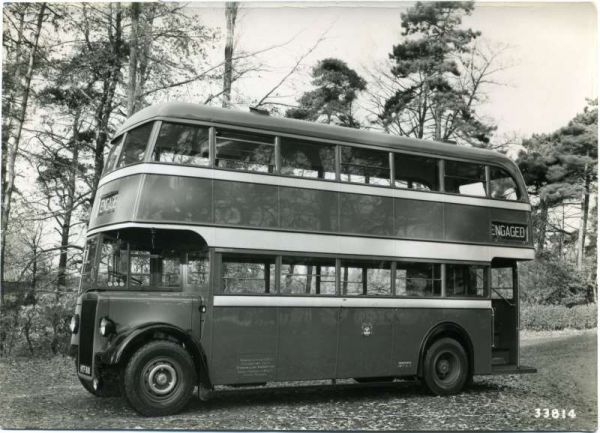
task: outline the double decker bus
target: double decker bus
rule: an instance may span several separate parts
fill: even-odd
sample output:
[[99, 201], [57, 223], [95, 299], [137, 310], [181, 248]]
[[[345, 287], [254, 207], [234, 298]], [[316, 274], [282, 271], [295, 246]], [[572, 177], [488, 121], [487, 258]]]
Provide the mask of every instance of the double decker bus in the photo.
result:
[[182, 103], [152, 106], [135, 114], [117, 131], [99, 184], [89, 223], [79, 297], [71, 325], [71, 349], [82, 385], [95, 396], [123, 395], [134, 409], [147, 416], [173, 414], [184, 408], [196, 387], [201, 394], [219, 385], [253, 385], [284, 381], [355, 379], [359, 382], [419, 378], [434, 395], [457, 394], [476, 375], [534, 372], [519, 363], [519, 307], [517, 262], [534, 258], [530, 210], [525, 185], [516, 165], [505, 156], [491, 151]]

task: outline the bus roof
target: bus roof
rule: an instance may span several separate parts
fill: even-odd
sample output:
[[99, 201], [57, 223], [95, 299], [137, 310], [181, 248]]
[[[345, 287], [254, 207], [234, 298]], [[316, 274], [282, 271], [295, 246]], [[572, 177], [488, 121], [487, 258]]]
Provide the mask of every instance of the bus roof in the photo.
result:
[[234, 126], [259, 129], [276, 133], [306, 136], [307, 137], [383, 147], [394, 150], [431, 154], [436, 156], [463, 159], [468, 159], [500, 165], [505, 168], [518, 179], [522, 178], [520, 173], [515, 163], [507, 157], [497, 152], [489, 150], [392, 135], [378, 132], [374, 132], [299, 120], [274, 117], [258, 114], [189, 103], [165, 103], [147, 107], [134, 114], [118, 129], [117, 135], [137, 124], [157, 118], [166, 118], [192, 120]]

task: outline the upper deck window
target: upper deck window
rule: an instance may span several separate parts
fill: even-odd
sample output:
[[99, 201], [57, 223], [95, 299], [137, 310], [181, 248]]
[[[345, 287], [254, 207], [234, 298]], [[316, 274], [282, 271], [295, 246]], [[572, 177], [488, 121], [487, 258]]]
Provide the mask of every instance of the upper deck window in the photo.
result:
[[187, 165], [204, 166], [209, 165], [209, 128], [201, 126], [163, 122], [154, 148], [153, 157], [154, 161], [164, 162]]
[[217, 129], [216, 136], [216, 152], [215, 167], [226, 168], [239, 170], [260, 172], [273, 173], [275, 166], [274, 137], [255, 133], [229, 130]]
[[439, 191], [439, 179], [438, 160], [433, 158], [403, 154], [399, 153], [394, 153], [395, 186], [401, 188], [413, 189], [431, 191]]
[[390, 186], [390, 176], [389, 153], [384, 151], [351, 147], [347, 146], [341, 146], [341, 181]]
[[125, 138], [120, 155], [116, 168], [124, 167], [133, 164], [138, 163], [143, 161], [145, 153], [153, 126], [153, 123], [149, 123], [133, 129], [127, 132]]
[[485, 182], [485, 169], [484, 165], [447, 160], [445, 163], [445, 181], [444, 183], [446, 192], [455, 193], [466, 195], [486, 197]]
[[111, 171], [115, 168], [116, 161], [119, 154], [124, 136], [124, 133], [111, 141], [109, 146], [110, 150], [105, 163], [103, 173], [107, 173]]
[[335, 146], [331, 145], [281, 137], [281, 174], [294, 176], [335, 180], [336, 175], [335, 164]]
[[495, 167], [490, 167], [490, 197], [498, 199], [511, 200], [517, 201], [521, 198], [518, 186], [512, 176], [502, 169]]

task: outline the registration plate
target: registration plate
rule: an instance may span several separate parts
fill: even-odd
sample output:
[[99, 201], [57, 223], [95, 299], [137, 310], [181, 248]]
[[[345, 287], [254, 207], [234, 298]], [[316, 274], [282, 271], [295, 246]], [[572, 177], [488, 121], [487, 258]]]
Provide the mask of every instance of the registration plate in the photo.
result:
[[91, 367], [83, 364], [80, 364], [79, 368], [79, 372], [86, 375], [91, 376]]

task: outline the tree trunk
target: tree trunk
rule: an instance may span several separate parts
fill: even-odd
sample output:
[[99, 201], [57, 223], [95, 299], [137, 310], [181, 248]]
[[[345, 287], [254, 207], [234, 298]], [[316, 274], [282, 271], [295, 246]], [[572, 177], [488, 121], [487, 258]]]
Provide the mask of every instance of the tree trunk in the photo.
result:
[[536, 242], [536, 253], [539, 254], [543, 252], [545, 247], [546, 234], [546, 230], [548, 217], [548, 207], [546, 203], [542, 200], [540, 200], [539, 207], [539, 224]]
[[138, 64], [138, 52], [139, 40], [138, 36], [139, 30], [139, 18], [141, 10], [141, 3], [135, 2], [131, 4], [131, 29], [130, 34], [129, 67], [129, 71], [127, 95], [127, 117], [131, 116], [136, 110], [136, 93], [138, 77], [138, 72], [137, 68]]
[[30, 50], [27, 68], [25, 75], [20, 105], [15, 117], [15, 132], [9, 136], [6, 148], [7, 153], [6, 162], [6, 175], [5, 184], [3, 188], [1, 212], [0, 241], [0, 305], [2, 305], [4, 300], [4, 293], [2, 289], [2, 284], [4, 281], [4, 268], [6, 248], [6, 238], [11, 207], [11, 203], [15, 180], [16, 175], [15, 170], [15, 165], [23, 127], [26, 117], [32, 78], [33, 76], [39, 41], [45, 13], [46, 9], [46, 3], [41, 3], [34, 32], [32, 45]]
[[226, 42], [224, 54], [224, 65], [223, 88], [223, 95], [222, 106], [226, 108], [230, 107], [231, 101], [231, 89], [233, 65], [233, 51], [234, 39], [235, 23], [237, 15], [238, 6], [238, 2], [227, 2], [225, 7], [226, 27], [227, 31], [226, 38]]
[[582, 208], [579, 232], [577, 259], [577, 270], [583, 270], [584, 264], [585, 242], [587, 230], [587, 224], [589, 211], [590, 183], [591, 183], [589, 174], [587, 172], [587, 163], [584, 168], [585, 180], [583, 195], [581, 204]]
[[72, 216], [76, 190], [77, 178], [77, 167], [79, 156], [79, 126], [80, 110], [74, 116], [72, 131], [72, 135], [73, 149], [72, 153], [69, 177], [67, 188], [67, 194], [62, 223], [60, 228], [61, 236], [60, 252], [57, 279], [57, 286], [59, 290], [65, 288], [66, 284], [66, 272], [68, 260], [68, 249]]
[[94, 172], [92, 184], [92, 192], [90, 196], [90, 204], [93, 204], [95, 197], [97, 188], [104, 166], [104, 152], [109, 134], [109, 123], [113, 108], [113, 102], [117, 85], [119, 81], [119, 77], [122, 65], [121, 47], [122, 43], [122, 11], [119, 3], [113, 3], [117, 10], [115, 17], [115, 23], [112, 22], [112, 10], [113, 4], [109, 3], [111, 18], [108, 26], [109, 40], [112, 46], [111, 67], [110, 73], [106, 75], [103, 81], [103, 92], [100, 103], [96, 110], [96, 133], [94, 149]]

